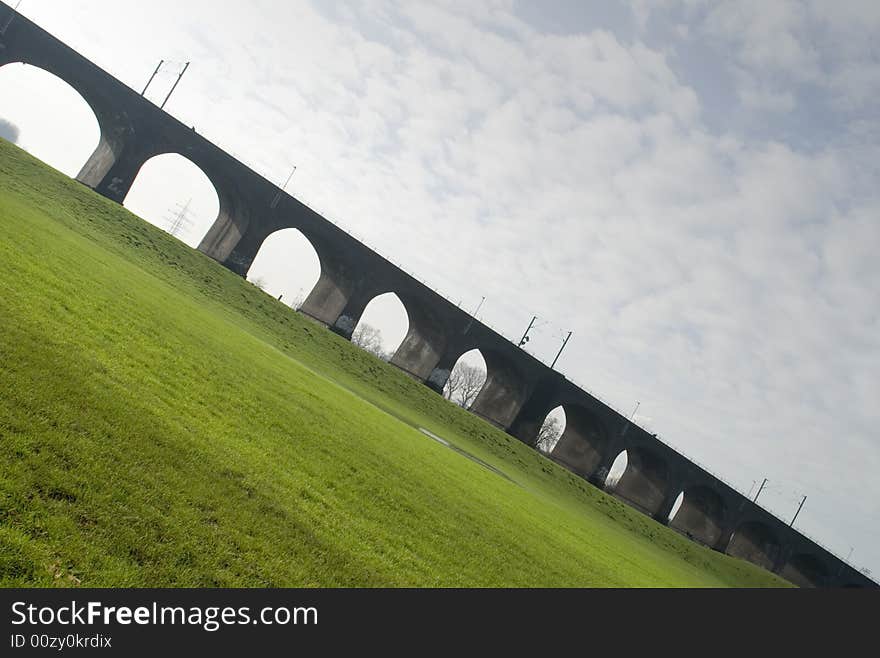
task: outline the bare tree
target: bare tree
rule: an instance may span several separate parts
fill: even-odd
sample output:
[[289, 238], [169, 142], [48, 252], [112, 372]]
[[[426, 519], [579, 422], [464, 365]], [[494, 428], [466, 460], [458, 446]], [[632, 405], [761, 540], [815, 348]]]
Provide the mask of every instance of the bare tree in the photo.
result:
[[290, 304], [289, 304], [292, 309], [297, 310], [301, 307], [304, 302], [304, 300], [301, 294], [298, 294]]
[[465, 408], [469, 408], [479, 394], [486, 380], [487, 375], [485, 371], [478, 367], [474, 367], [462, 364], [463, 376], [463, 380], [460, 395], [460, 404]]
[[257, 277], [252, 280], [249, 280], [253, 285], [264, 291], [266, 290], [267, 283], [263, 277]]
[[457, 400], [458, 393], [461, 387], [462, 379], [461, 372], [457, 364], [450, 373], [443, 390], [443, 396], [447, 399], [453, 401]]
[[368, 324], [362, 322], [358, 324], [353, 333], [351, 339], [351, 343], [380, 358], [384, 358], [384, 354], [381, 334], [380, 330]]
[[476, 398], [486, 381], [486, 372], [480, 368], [459, 361], [453, 369], [444, 388], [444, 396], [465, 408], [469, 408]]
[[289, 306], [295, 310], [299, 310], [304, 303], [305, 299], [304, 292], [302, 287], [300, 287], [297, 292], [292, 301], [287, 302]]
[[552, 451], [562, 434], [562, 429], [560, 420], [556, 417], [548, 417], [540, 429], [536, 443], [536, 447], [541, 451], [546, 453]]

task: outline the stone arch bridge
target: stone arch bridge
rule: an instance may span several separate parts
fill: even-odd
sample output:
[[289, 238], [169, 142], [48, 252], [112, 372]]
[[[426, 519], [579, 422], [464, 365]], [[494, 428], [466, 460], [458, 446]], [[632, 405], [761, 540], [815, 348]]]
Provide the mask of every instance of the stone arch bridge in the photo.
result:
[[[803, 586], [878, 586], [865, 576], [657, 439], [472, 317], [192, 130], [0, 1], [0, 26], [8, 25], [0, 40], [0, 65], [26, 63], [52, 73], [76, 90], [91, 108], [100, 126], [100, 142], [76, 179], [109, 199], [122, 203], [143, 165], [152, 157], [170, 152], [182, 155], [199, 167], [214, 185], [220, 202], [219, 215], [197, 249], [244, 277], [265, 239], [278, 230], [296, 227], [317, 251], [321, 270], [319, 280], [299, 310], [348, 339], [369, 302], [382, 293], [395, 292], [409, 315], [409, 331], [390, 362], [436, 391], [441, 392], [458, 357], [472, 349], [479, 349], [487, 364], [487, 381], [470, 410], [533, 447], [546, 413], [561, 405], [567, 415], [566, 429], [549, 457], [600, 488], [605, 486], [610, 465], [621, 452], [627, 451], [628, 466], [612, 491], [615, 496], [644, 513], [711, 548], [750, 561]], [[684, 500], [671, 522], [669, 515], [680, 493]]]

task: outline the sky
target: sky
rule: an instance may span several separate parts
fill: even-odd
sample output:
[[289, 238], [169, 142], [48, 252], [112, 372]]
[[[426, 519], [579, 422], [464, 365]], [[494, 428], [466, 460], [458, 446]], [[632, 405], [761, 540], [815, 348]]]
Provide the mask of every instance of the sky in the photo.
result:
[[[804, 495], [808, 496], [795, 526], [856, 566], [880, 575], [880, 334], [878, 330], [880, 245], [880, 4], [875, 1], [635, 0], [631, 2], [340, 2], [23, 0], [20, 11], [140, 92], [161, 58], [167, 62], [146, 95], [161, 104], [183, 62], [192, 62], [165, 109], [271, 180], [282, 184], [296, 167], [287, 190], [450, 299], [517, 343], [532, 316], [539, 316], [526, 349], [549, 364], [569, 331], [573, 332], [556, 368], [626, 416], [639, 404], [634, 421], [746, 494], [767, 478], [759, 503], [789, 521]], [[73, 176], [98, 142], [97, 124], [87, 104], [62, 83], [31, 67], [8, 65], [0, 74], [0, 136], [16, 135], [20, 145]], [[164, 155], [146, 164], [125, 205], [161, 227], [189, 201], [188, 223], [180, 238], [195, 246], [217, 214], [217, 197], [204, 175], [178, 156]], [[319, 272], [316, 257], [302, 236], [290, 230], [269, 237], [249, 275], [289, 302], [307, 295]], [[379, 328], [391, 348], [406, 332], [406, 314], [392, 296], [372, 303], [363, 320]]]

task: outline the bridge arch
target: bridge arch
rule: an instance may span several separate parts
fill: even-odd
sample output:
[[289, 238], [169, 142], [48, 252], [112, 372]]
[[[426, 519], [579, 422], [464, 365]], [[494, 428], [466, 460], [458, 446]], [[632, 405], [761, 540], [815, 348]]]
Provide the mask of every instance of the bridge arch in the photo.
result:
[[[141, 163], [139, 156], [126, 155], [127, 144], [135, 133], [125, 107], [120, 107], [118, 94], [106, 86], [106, 74], [88, 61], [83, 67], [83, 60], [78, 55], [66, 56], [36, 39], [25, 19], [18, 17], [4, 36], [5, 48], [0, 50], [0, 65], [22, 64], [55, 77], [73, 90], [87, 104], [99, 127], [97, 144], [84, 159], [79, 149], [71, 150], [71, 161], [57, 167], [64, 173], [73, 174], [77, 166], [76, 180], [121, 203], [125, 186], [119, 189], [113, 184], [116, 180], [130, 180]], [[35, 151], [35, 155], [56, 166], [53, 162]], [[68, 106], [57, 115], [68, 116]], [[48, 139], [51, 132], [47, 131], [41, 139]], [[8, 91], [4, 88], [4, 101]]]
[[465, 408], [469, 408], [476, 399], [485, 384], [487, 375], [487, 363], [480, 349], [472, 349], [459, 356], [452, 368], [443, 390], [443, 396]]
[[262, 242], [246, 277], [274, 296], [281, 296], [281, 301], [297, 310], [302, 305], [319, 280], [322, 270], [320, 255], [306, 236], [296, 228], [284, 228], [273, 232]]
[[539, 451], [548, 454], [552, 452], [561, 439], [564, 434], [568, 424], [567, 414], [563, 405], [558, 405], [546, 414], [539, 428], [535, 446]]
[[783, 566], [779, 573], [780, 576], [801, 587], [821, 587], [826, 585], [829, 576], [829, 572], [825, 563], [813, 554], [801, 553], [792, 556]]
[[612, 492], [617, 483], [623, 475], [628, 465], [628, 454], [626, 450], [621, 450], [612, 461], [607, 473], [605, 475], [604, 479], [597, 479], [597, 483], [605, 488], [608, 492]]
[[580, 405], [570, 403], [562, 405], [565, 411], [566, 423], [564, 431], [550, 454], [553, 459], [565, 465], [568, 469], [588, 479], [594, 477], [596, 470], [606, 456], [610, 446], [610, 436], [604, 423], [592, 412]]
[[397, 350], [409, 331], [410, 323], [409, 314], [406, 307], [398, 295], [393, 292], [386, 292], [374, 296], [365, 306], [352, 331], [351, 342], [381, 358], [389, 360]]
[[183, 155], [168, 152], [151, 157], [140, 167], [123, 202], [125, 207], [147, 221], [169, 232], [176, 223], [182, 224], [175, 236], [195, 248], [202, 236], [214, 223], [220, 212], [220, 199], [216, 186], [200, 167]]
[[715, 545], [721, 537], [724, 529], [724, 522], [727, 512], [726, 506], [722, 497], [715, 489], [707, 485], [685, 486], [681, 492], [682, 500], [680, 506], [670, 514], [669, 526], [684, 533], [693, 539], [711, 547]]
[[75, 177], [98, 147], [101, 139], [101, 127], [96, 111], [79, 90], [62, 77], [44, 68], [22, 62], [0, 65], [0, 118], [9, 121], [19, 132], [12, 141], [34, 156], [70, 177]]
[[[631, 446], [619, 454], [609, 474], [607, 487], [612, 494], [639, 509], [652, 516], [656, 514], [664, 503], [669, 485], [669, 468], [665, 460], [650, 449], [640, 446]], [[622, 473], [617, 477], [614, 469], [620, 462], [622, 453], [626, 453], [625, 462]]]
[[775, 532], [766, 524], [759, 521], [747, 521], [736, 527], [725, 551], [729, 555], [743, 559], [771, 571], [776, 567], [781, 554], [781, 544]]

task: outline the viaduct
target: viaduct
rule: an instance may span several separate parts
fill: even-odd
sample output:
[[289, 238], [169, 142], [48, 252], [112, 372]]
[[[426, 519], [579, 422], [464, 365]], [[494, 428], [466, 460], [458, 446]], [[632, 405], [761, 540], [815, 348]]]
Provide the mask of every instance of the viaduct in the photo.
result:
[[[628, 467], [611, 492], [625, 503], [711, 548], [752, 562], [802, 586], [835, 587], [878, 587], [875, 582], [672, 449], [454, 305], [177, 120], [5, 4], [0, 2], [0, 65], [23, 62], [52, 73], [75, 89], [93, 110], [100, 127], [100, 144], [79, 172], [77, 180], [108, 198], [122, 204], [142, 166], [155, 155], [174, 153], [184, 156], [201, 169], [213, 183], [221, 203], [218, 217], [197, 249], [239, 275], [245, 276], [265, 239], [278, 229], [297, 228], [313, 246], [320, 260], [321, 276], [299, 311], [349, 339], [366, 306], [375, 296], [392, 291], [401, 299], [409, 318], [409, 331], [390, 363], [440, 393], [458, 357], [472, 349], [479, 349], [487, 363], [487, 380], [470, 411], [533, 447], [539, 429], [549, 411], [562, 405], [567, 421], [564, 433], [550, 455], [554, 461], [602, 489], [609, 469], [620, 452], [627, 451]], [[681, 492], [684, 501], [670, 522], [669, 515]]]

